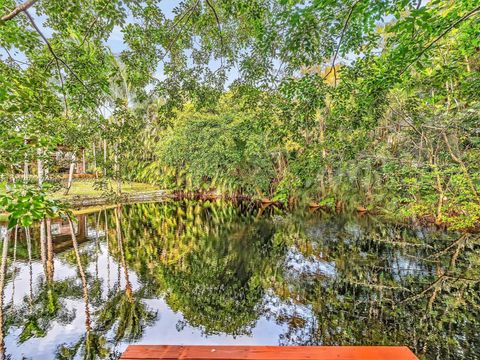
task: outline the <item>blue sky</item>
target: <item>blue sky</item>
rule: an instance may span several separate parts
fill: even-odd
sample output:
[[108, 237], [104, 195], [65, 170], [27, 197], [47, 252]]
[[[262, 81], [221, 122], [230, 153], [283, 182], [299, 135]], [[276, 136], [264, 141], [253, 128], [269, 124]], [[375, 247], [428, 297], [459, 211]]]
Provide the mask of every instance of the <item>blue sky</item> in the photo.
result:
[[[109, 38], [106, 42], [106, 45], [111, 49], [113, 53], [117, 55], [127, 48], [123, 40], [123, 34], [120, 26], [115, 26]], [[165, 16], [170, 19], [173, 19], [174, 15], [173, 10], [180, 4], [181, 0], [161, 0], [159, 5]], [[46, 17], [36, 15], [35, 6], [29, 11], [34, 18], [36, 23], [48, 39], [53, 34], [51, 29], [45, 26]], [[9, 52], [15, 60], [22, 62], [27, 61], [26, 57], [22, 52], [13, 50]], [[155, 73], [155, 77], [161, 80], [165, 78], [162, 69], [164, 65], [160, 63]], [[234, 70], [229, 73], [229, 79], [228, 83], [230, 83], [237, 77], [238, 71]], [[212, 70], [216, 70], [220, 65], [219, 61], [212, 60], [211, 64]], [[126, 24], [136, 22], [132, 15], [127, 15]], [[6, 52], [0, 48], [0, 58], [6, 58], [7, 56]], [[21, 14], [20, 16], [25, 16]]]
[[[115, 26], [109, 38], [106, 43], [115, 55], [128, 48], [123, 41], [123, 35], [121, 27]], [[179, 0], [164, 0], [160, 1], [159, 5], [162, 11], [167, 18], [173, 19], [174, 15], [173, 10], [178, 6], [181, 1]], [[163, 71], [163, 64], [160, 62], [154, 75], [157, 79], [162, 80], [165, 78]], [[227, 81], [227, 85], [232, 83], [234, 79], [238, 77], [238, 72], [236, 69], [232, 69], [227, 75], [228, 79]], [[210, 66], [213, 71], [220, 67], [220, 61], [212, 60]], [[131, 16], [127, 16], [126, 23], [134, 23], [135, 19]]]
[[[106, 45], [111, 49], [114, 54], [118, 54], [127, 48], [123, 40], [123, 34], [120, 26], [115, 26], [109, 38], [106, 42]], [[162, 0], [158, 2], [161, 9], [166, 17], [172, 19], [174, 16], [173, 10], [180, 4], [181, 0]], [[35, 15], [35, 10], [31, 8], [30, 13], [35, 17], [37, 25], [41, 28], [43, 33], [49, 38], [52, 34], [52, 30], [44, 26], [45, 18], [44, 16], [40, 16]], [[227, 75], [228, 78], [227, 85], [231, 84], [234, 79], [238, 77], [238, 70], [234, 68]], [[155, 77], [161, 80], [165, 78], [162, 68], [163, 64], [160, 63], [155, 73]], [[25, 61], [26, 57], [21, 52], [15, 51], [11, 53], [16, 60]], [[221, 62], [211, 59], [210, 66], [213, 72], [214, 71], [219, 68]], [[126, 23], [133, 23], [136, 21], [131, 15], [127, 15]], [[354, 56], [347, 56], [346, 59], [338, 59], [349, 62], [356, 57]], [[4, 50], [0, 48], [0, 57], [5, 58], [6, 54]], [[384, 21], [390, 20], [389, 18]]]
[[[106, 44], [109, 46], [112, 52], [116, 54], [127, 48], [123, 41], [123, 34], [120, 27], [116, 26], [113, 30]], [[171, 19], [174, 17], [173, 10], [181, 2], [178, 0], [162, 0], [159, 4], [163, 12], [167, 18]], [[127, 23], [131, 23], [135, 21], [131, 16], [127, 16]]]
[[[113, 30], [109, 38], [106, 43], [110, 48], [115, 55], [119, 53], [127, 48], [123, 41], [123, 34], [120, 27], [116, 26]], [[35, 11], [35, 5], [29, 12], [35, 20], [36, 23], [48, 39], [52, 34], [52, 30], [44, 25], [46, 19], [45, 16], [38, 16]], [[167, 18], [173, 18], [173, 10], [180, 2], [180, 0], [164, 0], [160, 2], [160, 6], [162, 10]], [[10, 52], [16, 60], [24, 61], [26, 60], [25, 55], [18, 51]], [[135, 22], [132, 16], [127, 16], [127, 23]], [[0, 49], [0, 56], [5, 57], [7, 56], [6, 52], [2, 49]], [[20, 14], [19, 16], [25, 16]]]

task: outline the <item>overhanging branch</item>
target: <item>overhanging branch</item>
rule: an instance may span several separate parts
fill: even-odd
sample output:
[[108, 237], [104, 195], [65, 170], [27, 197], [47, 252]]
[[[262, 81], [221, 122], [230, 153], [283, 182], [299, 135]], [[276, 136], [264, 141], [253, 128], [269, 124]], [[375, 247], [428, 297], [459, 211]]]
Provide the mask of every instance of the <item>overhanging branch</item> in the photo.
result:
[[49, 51], [52, 55], [57, 63], [57, 67], [58, 66], [58, 62], [62, 63], [65, 67], [82, 86], [87, 90], [89, 90], [87, 86], [63, 59], [60, 58], [53, 49], [53, 48], [48, 40], [37, 25], [32, 17], [28, 12], [27, 10], [24, 10], [24, 12], [34, 28], [46, 44]]
[[335, 69], [336, 64], [336, 60], [338, 56], [340, 48], [350, 20], [353, 12], [355, 8], [357, 5], [361, 0], [356, 0], [352, 5], [347, 16], [342, 29], [339, 41], [336, 48], [332, 61], [331, 67], [327, 74], [323, 77], [324, 81], [330, 74], [333, 70], [334, 73], [335, 87], [337, 83], [336, 67]]
[[5, 15], [0, 18], [0, 21], [4, 22], [12, 19], [19, 14], [19, 13], [24, 12], [32, 6], [37, 0], [27, 0], [27, 1], [20, 5], [19, 5], [9, 13]]
[[[221, 51], [224, 51], [224, 44], [223, 40], [222, 31], [221, 25], [219, 17], [215, 8], [210, 1], [211, 0], [206, 0], [206, 2], [209, 8], [210, 8], [214, 15], [218, 29], [220, 39]], [[223, 58], [221, 55], [221, 59], [222, 65], [223, 67]]]
[[477, 14], [480, 10], [480, 6], [478, 6], [457, 20], [448, 27], [439, 35], [419, 52], [419, 54], [398, 74], [401, 75], [403, 74], [414, 64], [431, 48], [441, 39], [453, 29], [462, 22], [466, 20], [472, 16]]

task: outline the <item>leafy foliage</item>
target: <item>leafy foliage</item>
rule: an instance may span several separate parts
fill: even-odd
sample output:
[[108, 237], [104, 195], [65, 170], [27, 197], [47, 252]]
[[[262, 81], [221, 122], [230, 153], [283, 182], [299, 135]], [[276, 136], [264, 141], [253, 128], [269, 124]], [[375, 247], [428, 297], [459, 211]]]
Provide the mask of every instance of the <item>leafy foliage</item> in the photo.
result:
[[[0, 139], [2, 181], [14, 183], [28, 165], [35, 170], [35, 161], [43, 161], [46, 168], [55, 169], [51, 159], [58, 145], [65, 145], [73, 154], [87, 153], [91, 171], [117, 180], [117, 194], [121, 194], [121, 180], [141, 180], [159, 184], [174, 190], [232, 192], [284, 201], [301, 198], [339, 208], [366, 208], [391, 216], [423, 218], [464, 230], [476, 226], [479, 219], [479, 63], [479, 10], [476, 1], [352, 0], [275, 1], [191, 0], [179, 2], [170, 16], [161, 5], [147, 1], [91, 1], [41, 1], [9, 18], [15, 2], [3, 1], [0, 7], [7, 18], [1, 22], [0, 122], [3, 130]], [[123, 49], [115, 56], [107, 45], [114, 30], [123, 34]]]

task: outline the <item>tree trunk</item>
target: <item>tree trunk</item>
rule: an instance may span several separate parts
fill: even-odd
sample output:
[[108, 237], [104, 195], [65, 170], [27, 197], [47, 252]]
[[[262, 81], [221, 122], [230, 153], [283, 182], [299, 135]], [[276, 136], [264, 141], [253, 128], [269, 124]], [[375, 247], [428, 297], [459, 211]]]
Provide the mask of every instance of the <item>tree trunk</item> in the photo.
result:
[[115, 173], [116, 180], [117, 184], [117, 195], [120, 195], [122, 190], [121, 189], [121, 184], [120, 167], [118, 153], [118, 145], [115, 145], [114, 155]]
[[[24, 159], [24, 174], [23, 178], [24, 182], [27, 182], [29, 174], [29, 160], [27, 154], [25, 154]], [[26, 147], [28, 143], [27, 138], [24, 138], [24, 144]]]
[[68, 215], [68, 221], [70, 229], [72, 241], [76, 258], [78, 268], [81, 278], [83, 291], [83, 295], [85, 306], [85, 315], [86, 315], [85, 319], [86, 329], [87, 333], [89, 333], [91, 328], [91, 324], [89, 306], [89, 297], [88, 286], [85, 273], [82, 265], [78, 247], [78, 243], [76, 238], [75, 231], [72, 220]]
[[6, 359], [5, 346], [4, 321], [4, 293], [5, 279], [7, 268], [8, 246], [11, 234], [11, 230], [8, 230], [5, 236], [3, 241], [2, 256], [0, 272], [0, 345], [1, 359], [4, 360]]
[[92, 144], [92, 145], [93, 165], [96, 179], [97, 178], [98, 178], [97, 164], [96, 155], [96, 145], [94, 141]]
[[472, 72], [471, 71], [470, 63], [467, 55], [465, 55], [466, 68], [468, 73]]
[[18, 243], [18, 225], [15, 226], [14, 237], [14, 247], [13, 251], [12, 268], [13, 269], [12, 273], [12, 289], [11, 304], [11, 308], [13, 308], [14, 304], [15, 290], [16, 270], [15, 266], [16, 266], [17, 243]]
[[43, 161], [42, 157], [43, 155], [43, 151], [40, 147], [37, 151], [38, 158], [37, 161], [37, 166], [38, 182], [38, 186], [41, 187], [42, 187], [44, 178], [44, 174]]
[[76, 159], [75, 154], [72, 154], [72, 157], [70, 165], [68, 178], [67, 185], [64, 195], [68, 195], [70, 189], [72, 184], [74, 171], [75, 167], [75, 161]]
[[99, 268], [98, 264], [99, 260], [99, 248], [100, 250], [99, 241], [99, 235], [100, 221], [101, 213], [98, 213], [96, 217], [95, 232], [95, 279], [98, 279]]
[[318, 123], [319, 129], [319, 142], [322, 148], [321, 153], [321, 157], [324, 164], [324, 170], [321, 176], [320, 183], [322, 195], [325, 195], [326, 191], [325, 181], [324, 177], [326, 172], [329, 186], [332, 182], [333, 173], [332, 175], [332, 169], [330, 165], [326, 164], [327, 160], [327, 156], [328, 154], [325, 145], [325, 131], [326, 126], [325, 121], [320, 109], [317, 109], [316, 114], [316, 119]]
[[85, 149], [82, 149], [82, 170], [81, 174], [85, 174], [86, 172], [86, 162]]
[[103, 142], [103, 174], [105, 178], [107, 174], [107, 155], [107, 142], [105, 139]]
[[54, 272], [54, 260], [53, 243], [51, 229], [51, 219], [47, 217], [46, 222], [46, 227], [47, 249], [47, 279], [49, 282], [53, 282]]
[[40, 225], [40, 248], [42, 265], [44, 270], [44, 272], [47, 276], [47, 268], [46, 247], [46, 223], [45, 218], [41, 220]]
[[107, 289], [109, 293], [110, 291], [110, 278], [111, 280], [110, 271], [110, 254], [109, 237], [109, 233], [108, 222], [107, 211], [105, 210], [104, 209], [105, 233], [106, 242], [107, 264]]
[[436, 216], [435, 223], [439, 225], [442, 221], [442, 212], [444, 196], [444, 191], [440, 175], [440, 172], [437, 165], [436, 166], [436, 162], [434, 162], [434, 171], [436, 178], [436, 182], [438, 195], [437, 210]]
[[29, 165], [28, 160], [25, 160], [24, 165], [24, 174], [23, 178], [24, 182], [27, 182], [29, 174]]
[[117, 240], [120, 251], [121, 262], [124, 269], [124, 273], [126, 284], [125, 291], [128, 298], [130, 301], [132, 298], [132, 293], [133, 295], [132, 286], [129, 277], [129, 273], [124, 251], [123, 244], [123, 239], [121, 225], [121, 206], [117, 205], [115, 209], [116, 227]]
[[25, 230], [25, 234], [27, 245], [28, 262], [29, 268], [29, 309], [31, 313], [33, 306], [33, 275], [32, 256], [32, 252], [31, 239], [30, 228], [26, 227], [23, 229]]

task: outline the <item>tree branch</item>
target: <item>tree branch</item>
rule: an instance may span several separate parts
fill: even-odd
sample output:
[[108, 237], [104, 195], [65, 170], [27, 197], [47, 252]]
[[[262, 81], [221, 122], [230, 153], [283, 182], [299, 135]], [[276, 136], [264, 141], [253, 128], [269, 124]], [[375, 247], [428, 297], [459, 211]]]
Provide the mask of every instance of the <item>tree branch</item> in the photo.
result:
[[401, 71], [400, 70], [399, 76], [403, 74], [415, 63], [431, 48], [441, 39], [459, 24], [474, 15], [480, 11], [480, 5], [454, 22], [449, 26], [438, 36], [425, 47], [421, 50], [419, 54]]
[[41, 37], [46, 44], [48, 48], [48, 49], [54, 58], [56, 62], [61, 62], [65, 67], [73, 76], [77, 81], [81, 83], [83, 87], [87, 90], [89, 90], [87, 86], [85, 84], [79, 77], [71, 68], [67, 63], [56, 54], [47, 38], [45, 36], [36, 24], [34, 20], [28, 12], [27, 10], [24, 10], [24, 12], [30, 21], [32, 25], [37, 32]]
[[182, 32], [185, 25], [186, 25], [194, 11], [200, 0], [197, 0], [192, 7], [187, 10], [187, 12], [182, 15], [179, 20], [174, 23], [171, 29], [173, 31], [178, 24], [186, 17], [186, 19], [179, 30], [171, 40], [168, 44], [164, 54], [163, 55], [160, 59], [159, 61], [162, 62], [169, 53], [170, 53], [173, 46], [178, 39]]
[[[215, 8], [210, 1], [211, 0], [206, 0], [207, 5], [209, 6], [213, 13], [215, 17], [219, 33], [221, 50], [222, 52], [225, 50], [223, 38], [222, 33], [221, 23], [220, 22], [219, 17], [215, 9]], [[224, 67], [223, 66], [223, 54], [220, 54], [220, 58], [221, 62], [220, 68]]]
[[[169, 53], [171, 53], [173, 46], [176, 42], [181, 34], [184, 28], [190, 19], [194, 11], [199, 4], [200, 0], [196, 0], [192, 7], [189, 8], [185, 13], [180, 16], [179, 20], [176, 20], [170, 29], [170, 31], [175, 30], [176, 26], [186, 17], [184, 22], [176, 33], [172, 38], [165, 49], [165, 51], [161, 57], [159, 58], [159, 62], [164, 62], [164, 60]], [[149, 96], [150, 99], [156, 91], [152, 91]], [[152, 76], [153, 79], [158, 81], [159, 80]]]
[[0, 21], [4, 22], [12, 19], [19, 14], [19, 13], [24, 12], [32, 6], [37, 0], [28, 0], [23, 3], [24, 4], [19, 5], [9, 13], [5, 15], [0, 18]]
[[335, 82], [335, 87], [337, 82], [337, 77], [336, 73], [335, 64], [342, 42], [354, 9], [361, 0], [358, 0], [354, 2], [350, 8], [349, 12], [343, 26], [339, 41], [336, 48], [332, 61], [331, 67], [328, 73], [324, 76], [324, 80], [329, 76], [332, 71], [334, 72]]
[[[80, 47], [82, 47], [86, 40], [88, 36], [97, 22], [98, 22], [100, 15], [97, 16], [96, 16], [85, 33], [85, 34], [80, 45]], [[102, 8], [100, 11], [100, 14], [105, 10], [108, 5], [108, 1]]]

